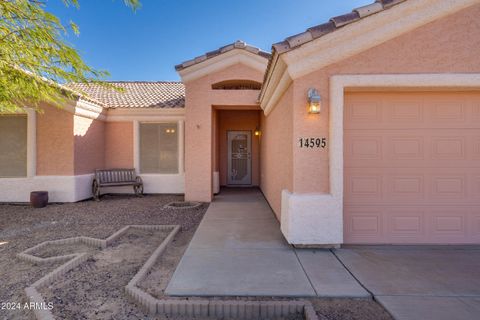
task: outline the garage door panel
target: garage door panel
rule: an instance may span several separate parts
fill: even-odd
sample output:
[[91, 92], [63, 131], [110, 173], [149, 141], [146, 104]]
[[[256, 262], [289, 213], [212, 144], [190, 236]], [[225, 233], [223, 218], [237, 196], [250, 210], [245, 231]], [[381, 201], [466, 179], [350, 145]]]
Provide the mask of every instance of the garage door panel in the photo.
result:
[[473, 238], [477, 240], [475, 241], [480, 241], [480, 214], [479, 212], [475, 210], [476, 211], [471, 211], [470, 215], [470, 219], [471, 223], [469, 224], [470, 228], [470, 232]]
[[371, 168], [345, 168], [344, 175], [344, 204], [349, 205], [371, 203], [372, 201], [379, 205], [403, 205], [407, 204], [430, 205], [442, 204], [459, 206], [470, 205], [480, 205], [480, 169], [475, 168]]
[[468, 212], [468, 208], [462, 209], [453, 207], [451, 208], [440, 208], [432, 209], [429, 215], [429, 219], [428, 228], [429, 226], [428, 235], [432, 242], [436, 242], [447, 243], [451, 242], [456, 243], [462, 243], [464, 240], [469, 238], [468, 225], [467, 217], [469, 216]]
[[480, 160], [480, 137], [476, 136], [474, 137], [472, 137], [473, 142], [472, 143], [473, 147], [472, 148], [472, 158], [475, 160]]
[[425, 160], [424, 137], [420, 136], [398, 136], [390, 135], [386, 137], [387, 153], [386, 158], [392, 160]]
[[472, 119], [475, 121], [479, 121], [480, 119], [480, 101], [475, 101], [474, 103], [473, 101], [472, 110], [473, 114]]
[[456, 200], [462, 200], [467, 201], [468, 198], [467, 193], [467, 176], [457, 175], [438, 174], [432, 176], [430, 186], [431, 184], [431, 194], [430, 199], [436, 201], [442, 201], [449, 200], [449, 203], [453, 204], [457, 202]]
[[460, 98], [456, 97], [454, 98], [447, 98], [441, 99], [437, 98], [431, 99], [425, 101], [425, 110], [428, 115], [429, 122], [433, 125], [450, 126], [453, 122], [457, 125], [465, 126], [468, 124], [467, 119], [468, 108], [465, 99]]
[[366, 203], [373, 201], [378, 202], [382, 201], [383, 185], [383, 181], [384, 177], [376, 171], [370, 170], [365, 171], [358, 169], [354, 169], [349, 172], [348, 179], [344, 182], [345, 189], [344, 193], [346, 198], [351, 199], [351, 201]]
[[345, 207], [346, 217], [348, 218], [344, 220], [345, 242], [355, 243], [360, 239], [369, 241], [380, 242], [384, 239], [383, 224], [384, 226], [383, 219], [382, 209], [366, 206], [361, 208], [353, 208]]
[[480, 239], [480, 217], [478, 213], [478, 208], [470, 207], [458, 208], [454, 206], [448, 208], [441, 206], [432, 207], [424, 206], [366, 206], [356, 207], [345, 206], [344, 234], [346, 243], [360, 243], [411, 244], [476, 244]]
[[472, 196], [475, 199], [480, 199], [480, 177], [479, 175], [473, 176], [471, 176], [472, 186], [471, 188]]
[[362, 127], [362, 122], [367, 124], [373, 120], [380, 122], [382, 122], [383, 115], [382, 114], [382, 106], [379, 101], [371, 100], [359, 100], [352, 102], [351, 106], [346, 112], [346, 118], [351, 121]]
[[375, 97], [370, 93], [360, 93], [350, 94], [345, 97], [345, 104], [352, 110], [345, 110], [345, 129], [371, 129], [372, 119], [376, 121], [375, 126], [380, 129], [407, 129], [414, 128], [423, 129], [438, 128], [442, 129], [451, 128], [480, 128], [480, 101], [477, 93], [455, 93], [419, 92], [417, 93], [409, 93], [407, 98], [404, 93], [375, 93]]
[[425, 218], [425, 209], [414, 207], [396, 207], [398, 208], [386, 209], [385, 214], [387, 221], [387, 230], [390, 237], [390, 242], [418, 241], [426, 235]]
[[406, 170], [405, 174], [401, 174], [397, 171], [390, 174], [385, 177], [386, 183], [386, 191], [385, 193], [386, 197], [385, 201], [389, 203], [394, 202], [399, 202], [403, 203], [408, 202], [418, 202], [423, 203], [427, 199], [427, 195], [425, 189], [425, 176], [421, 174], [419, 175], [413, 175]]
[[381, 167], [385, 166], [396, 167], [408, 166], [427, 167], [480, 167], [480, 129], [441, 129], [419, 130], [415, 132], [403, 130], [384, 130], [374, 129], [370, 130], [347, 130], [344, 135], [345, 143], [344, 153], [346, 167], [369, 167], [373, 165]]
[[480, 93], [451, 92], [445, 93], [434, 92], [420, 93], [354, 93], [345, 95], [344, 167], [344, 196], [345, 242], [350, 243], [480, 243], [480, 120]]
[[381, 160], [383, 157], [382, 145], [383, 145], [382, 137], [374, 136], [370, 135], [358, 135], [354, 136], [349, 136], [348, 139], [349, 143], [349, 147], [345, 151], [347, 155], [352, 161], [363, 160]]

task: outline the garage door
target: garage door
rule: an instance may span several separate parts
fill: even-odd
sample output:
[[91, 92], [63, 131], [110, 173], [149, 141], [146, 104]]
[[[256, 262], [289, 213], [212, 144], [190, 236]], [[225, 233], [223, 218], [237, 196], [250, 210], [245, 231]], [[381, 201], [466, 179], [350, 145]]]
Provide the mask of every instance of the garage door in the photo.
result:
[[345, 242], [359, 244], [457, 244], [480, 243], [480, 93], [468, 92], [365, 93], [347, 93], [345, 98], [344, 175], [344, 220]]

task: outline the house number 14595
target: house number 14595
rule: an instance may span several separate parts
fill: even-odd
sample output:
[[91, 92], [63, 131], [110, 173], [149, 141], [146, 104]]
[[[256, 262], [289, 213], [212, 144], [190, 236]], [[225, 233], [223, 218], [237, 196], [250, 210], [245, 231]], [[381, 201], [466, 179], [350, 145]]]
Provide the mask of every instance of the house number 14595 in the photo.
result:
[[299, 140], [299, 144], [300, 148], [326, 148], [327, 144], [327, 139], [325, 138], [300, 138]]

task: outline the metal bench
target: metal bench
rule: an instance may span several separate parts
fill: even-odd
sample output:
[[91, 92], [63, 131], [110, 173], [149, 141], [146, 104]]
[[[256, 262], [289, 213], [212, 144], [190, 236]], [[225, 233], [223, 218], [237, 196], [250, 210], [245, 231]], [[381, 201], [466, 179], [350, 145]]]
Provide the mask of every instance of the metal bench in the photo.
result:
[[100, 189], [103, 187], [131, 186], [133, 186], [133, 189], [136, 195], [139, 196], [143, 195], [143, 183], [141, 177], [136, 175], [135, 169], [105, 169], [101, 170], [97, 169], [95, 172], [95, 177], [92, 186], [92, 190], [93, 196], [95, 200], [99, 201], [100, 197]]

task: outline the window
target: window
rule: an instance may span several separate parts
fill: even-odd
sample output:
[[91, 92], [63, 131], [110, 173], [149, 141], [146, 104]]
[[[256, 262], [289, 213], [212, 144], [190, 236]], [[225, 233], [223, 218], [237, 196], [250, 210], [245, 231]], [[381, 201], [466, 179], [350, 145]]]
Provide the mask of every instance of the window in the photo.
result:
[[140, 173], [155, 173], [157, 174], [178, 173], [178, 128], [176, 123], [140, 123]]
[[27, 115], [0, 115], [0, 177], [27, 177]]

